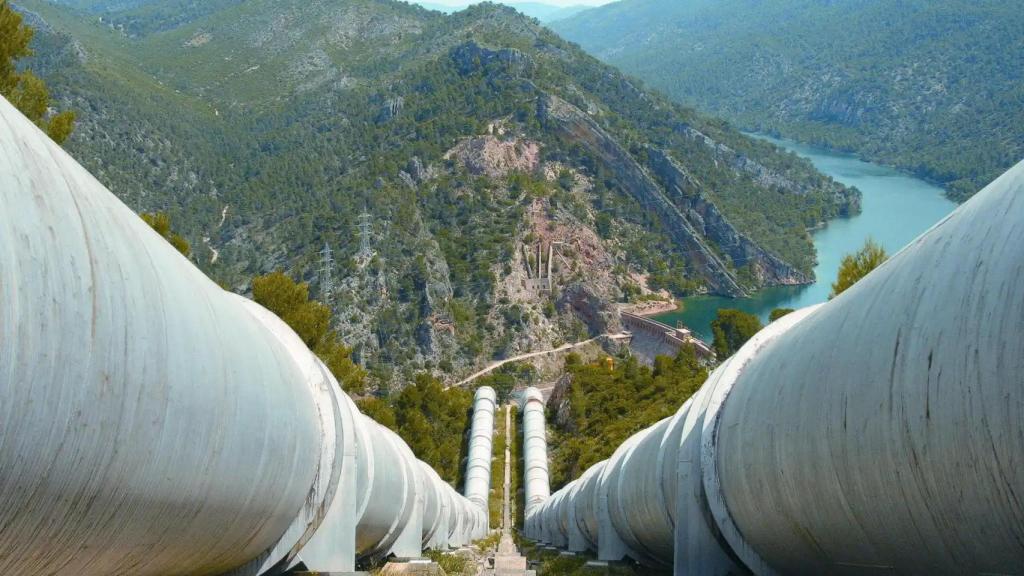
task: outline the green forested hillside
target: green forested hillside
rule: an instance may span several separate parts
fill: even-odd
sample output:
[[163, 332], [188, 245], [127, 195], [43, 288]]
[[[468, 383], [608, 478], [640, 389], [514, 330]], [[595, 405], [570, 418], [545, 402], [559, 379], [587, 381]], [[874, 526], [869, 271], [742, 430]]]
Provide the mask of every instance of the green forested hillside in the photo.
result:
[[[70, 152], [137, 211], [167, 213], [191, 245], [193, 260], [213, 278], [246, 293], [251, 277], [278, 269], [309, 283], [316, 298], [331, 305], [336, 328], [376, 384], [401, 384], [421, 370], [450, 379], [489, 359], [549, 346], [609, 328], [608, 303], [640, 290], [742, 292], [766, 285], [808, 281], [815, 258], [806, 230], [820, 221], [857, 210], [859, 195], [818, 174], [807, 162], [664, 100], [511, 9], [486, 4], [449, 16], [390, 0], [301, 1], [129, 2], [19, 0], [18, 5], [38, 32], [30, 65], [46, 78], [62, 107], [78, 111], [78, 127], [67, 145]], [[333, 291], [325, 293], [322, 250], [333, 251]], [[553, 279], [538, 283], [537, 253]]]
[[641, 365], [634, 357], [590, 364], [582, 364], [577, 356], [570, 354], [566, 361], [566, 380], [560, 383], [548, 405], [550, 413], [551, 489], [556, 490], [578, 477], [592, 465], [610, 457], [620, 444], [634, 434], [674, 414], [685, 401], [697, 391], [707, 378], [707, 370], [698, 361], [692, 348], [685, 348], [674, 358], [657, 356], [653, 368]]
[[678, 101], [728, 119], [745, 128], [855, 152], [867, 158], [904, 168], [944, 185], [953, 199], [965, 199], [1024, 156], [1024, 11], [1017, 0], [623, 0], [553, 24], [559, 33], [605, 60], [643, 78]]
[[[586, 5], [576, 5], [564, 6], [542, 2], [518, 1], [503, 1], [502, 4], [508, 5], [528, 16], [535, 18], [544, 23], [566, 18], [587, 9]], [[410, 3], [422, 6], [429, 9], [449, 14], [458, 11], [466, 9], [471, 4], [468, 0], [456, 5], [450, 5], [442, 3], [422, 0], [410, 0]]]

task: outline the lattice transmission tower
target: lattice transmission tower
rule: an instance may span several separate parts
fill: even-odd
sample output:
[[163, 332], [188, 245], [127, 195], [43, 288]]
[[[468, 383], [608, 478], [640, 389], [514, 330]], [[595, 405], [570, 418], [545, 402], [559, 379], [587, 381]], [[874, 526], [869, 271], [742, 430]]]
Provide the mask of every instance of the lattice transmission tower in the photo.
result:
[[373, 216], [364, 210], [357, 218], [358, 222], [356, 227], [359, 229], [360, 243], [360, 248], [356, 256], [357, 259], [363, 260], [367, 260], [373, 255], [373, 251], [371, 243], [373, 234]]
[[333, 254], [329, 244], [325, 242], [324, 249], [320, 252], [321, 258], [321, 267], [319, 271], [320, 281], [321, 302], [330, 308], [333, 303], [334, 288], [333, 277]]

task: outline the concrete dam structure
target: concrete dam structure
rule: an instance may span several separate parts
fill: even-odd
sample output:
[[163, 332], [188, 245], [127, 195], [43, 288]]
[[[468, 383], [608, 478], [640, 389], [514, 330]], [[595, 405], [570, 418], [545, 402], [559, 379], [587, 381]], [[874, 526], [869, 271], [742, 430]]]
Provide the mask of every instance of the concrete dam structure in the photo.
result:
[[[149, 575], [190, 574], [273, 575], [303, 562], [310, 571], [351, 572], [359, 560], [420, 556], [423, 548], [456, 548], [487, 534], [485, 487], [473, 482], [472, 501], [459, 494], [414, 454], [397, 435], [359, 413], [325, 366], [286, 324], [263, 308], [214, 284], [4, 99], [0, 98], [0, 573], [7, 575]], [[474, 436], [473, 467], [490, 467], [493, 398]]]
[[629, 559], [679, 575], [711, 576], [732, 574], [861, 575], [1024, 575], [1024, 163], [1017, 165], [860, 282], [826, 304], [797, 311], [769, 325], [714, 371], [705, 385], [672, 416], [630, 437], [612, 455], [527, 512], [525, 530], [528, 537], [571, 551], [593, 551], [603, 560]]
[[653, 365], [655, 358], [659, 355], [674, 357], [683, 347], [692, 346], [698, 357], [705, 360], [714, 361], [715, 352], [705, 343], [693, 335], [689, 329], [679, 327], [674, 328], [654, 319], [623, 311], [619, 315], [623, 327], [630, 336], [630, 350], [632, 355], [649, 365]]

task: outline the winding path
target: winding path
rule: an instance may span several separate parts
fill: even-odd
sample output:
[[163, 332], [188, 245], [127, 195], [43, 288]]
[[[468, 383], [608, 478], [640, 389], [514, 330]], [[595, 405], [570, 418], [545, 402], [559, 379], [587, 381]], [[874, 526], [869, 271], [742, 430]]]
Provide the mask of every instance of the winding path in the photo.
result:
[[586, 345], [602, 339], [613, 340], [623, 340], [631, 338], [631, 334], [622, 332], [624, 333], [604, 334], [582, 341], [575, 343], [567, 343], [557, 348], [541, 351], [532, 352], [493, 362], [483, 369], [456, 383], [448, 386], [445, 388], [461, 387], [478, 378], [485, 375], [506, 364], [544, 355], [562, 352]]

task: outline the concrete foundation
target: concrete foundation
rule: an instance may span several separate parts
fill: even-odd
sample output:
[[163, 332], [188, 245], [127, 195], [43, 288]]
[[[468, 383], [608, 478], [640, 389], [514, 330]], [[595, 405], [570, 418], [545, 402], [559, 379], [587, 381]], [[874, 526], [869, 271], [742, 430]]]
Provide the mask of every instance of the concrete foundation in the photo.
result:
[[433, 562], [428, 559], [413, 559], [402, 561], [390, 561], [378, 572], [379, 576], [406, 576], [410, 575], [423, 576], [445, 576], [445, 572], [438, 564]]

